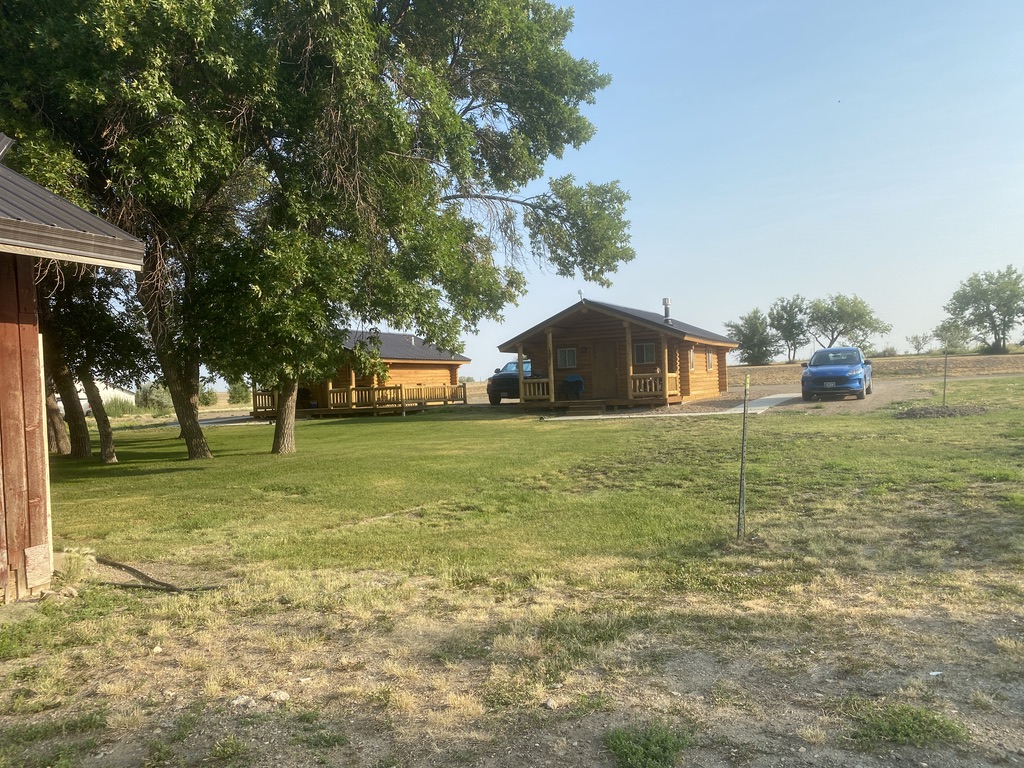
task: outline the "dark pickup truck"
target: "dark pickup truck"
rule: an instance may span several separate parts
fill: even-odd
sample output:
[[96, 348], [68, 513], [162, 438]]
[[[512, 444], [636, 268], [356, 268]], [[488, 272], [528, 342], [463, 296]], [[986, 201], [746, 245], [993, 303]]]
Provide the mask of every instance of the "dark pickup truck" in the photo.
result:
[[[502, 399], [516, 399], [520, 398], [519, 381], [519, 368], [516, 360], [505, 364], [501, 369], [495, 369], [495, 373], [487, 381], [487, 392], [489, 403], [493, 405], [499, 405]], [[524, 361], [523, 368], [524, 378], [531, 378], [531, 361]]]

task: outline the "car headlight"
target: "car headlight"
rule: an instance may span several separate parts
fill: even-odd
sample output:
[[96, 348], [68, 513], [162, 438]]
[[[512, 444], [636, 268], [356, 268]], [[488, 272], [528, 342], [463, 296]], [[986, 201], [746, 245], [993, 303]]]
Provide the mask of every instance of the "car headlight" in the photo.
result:
[[849, 376], [864, 376], [864, 371], [863, 367], [852, 368], [849, 372]]

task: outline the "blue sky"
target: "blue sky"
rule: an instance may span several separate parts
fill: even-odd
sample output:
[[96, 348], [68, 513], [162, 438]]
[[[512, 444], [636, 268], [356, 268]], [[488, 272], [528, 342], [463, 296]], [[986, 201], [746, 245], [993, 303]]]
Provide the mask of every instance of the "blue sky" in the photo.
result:
[[724, 334], [723, 323], [782, 297], [822, 298], [834, 293], [857, 294], [894, 328], [875, 344], [907, 350], [906, 336], [927, 332], [944, 318], [943, 304], [972, 272], [1024, 265], [1024, 6], [1019, 0], [840, 2], [801, 0], [690, 2], [651, 1], [635, 6], [609, 0], [590, 0], [575, 5], [576, 22], [567, 46], [574, 55], [596, 61], [614, 80], [586, 112], [599, 131], [590, 143], [548, 167], [552, 176], [572, 172], [580, 182], [618, 179], [631, 196], [628, 212], [636, 260], [620, 268], [606, 289], [528, 265], [529, 291], [517, 307], [508, 307], [503, 323], [482, 323], [479, 334], [467, 337], [463, 374], [481, 379], [510, 357], [497, 352], [496, 345], [577, 301], [579, 289], [589, 298], [660, 313], [662, 297], [672, 297], [674, 318]]

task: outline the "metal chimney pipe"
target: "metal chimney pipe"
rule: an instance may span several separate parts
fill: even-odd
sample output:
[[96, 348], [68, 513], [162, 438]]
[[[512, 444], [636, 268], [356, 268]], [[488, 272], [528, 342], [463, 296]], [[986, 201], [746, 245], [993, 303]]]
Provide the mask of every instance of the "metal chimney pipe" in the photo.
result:
[[670, 316], [671, 298], [662, 298], [662, 302], [664, 309], [664, 317], [666, 324], [671, 322]]

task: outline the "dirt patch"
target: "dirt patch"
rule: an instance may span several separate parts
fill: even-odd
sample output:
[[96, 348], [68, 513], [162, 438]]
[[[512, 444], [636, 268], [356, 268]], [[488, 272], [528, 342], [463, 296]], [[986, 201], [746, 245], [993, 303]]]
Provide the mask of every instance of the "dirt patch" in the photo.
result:
[[951, 418], [984, 414], [988, 410], [981, 406], [961, 405], [963, 406], [936, 406], [914, 407], [902, 409], [896, 412], [896, 418], [911, 419]]

